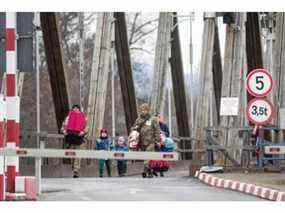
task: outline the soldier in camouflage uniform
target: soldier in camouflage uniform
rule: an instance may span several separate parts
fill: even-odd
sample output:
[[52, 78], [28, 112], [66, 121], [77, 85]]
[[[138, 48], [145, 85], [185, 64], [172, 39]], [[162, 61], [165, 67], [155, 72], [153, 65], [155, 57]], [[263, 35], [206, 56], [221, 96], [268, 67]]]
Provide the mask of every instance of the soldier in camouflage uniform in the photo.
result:
[[[136, 120], [134, 125], [131, 130], [135, 130], [139, 132], [139, 144], [140, 150], [145, 151], [155, 151], [155, 144], [160, 142], [160, 128], [158, 124], [157, 119], [153, 116], [152, 116], [150, 112], [150, 108], [148, 104], [144, 103], [139, 108], [139, 116]], [[147, 176], [152, 177], [152, 173], [149, 168], [148, 165], [149, 161], [144, 161], [144, 170], [142, 174], [144, 178], [145, 177]]]

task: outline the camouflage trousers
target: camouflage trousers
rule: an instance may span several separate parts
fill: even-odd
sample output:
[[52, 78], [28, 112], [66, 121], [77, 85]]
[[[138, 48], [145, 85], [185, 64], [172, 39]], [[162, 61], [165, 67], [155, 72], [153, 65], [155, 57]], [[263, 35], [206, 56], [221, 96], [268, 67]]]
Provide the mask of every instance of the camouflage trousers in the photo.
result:
[[[73, 173], [79, 173], [79, 172], [81, 165], [81, 159], [79, 158], [73, 158], [71, 159], [72, 169]], [[69, 149], [77, 149], [75, 150], [81, 149], [85, 149], [85, 145], [84, 143], [80, 145], [70, 145]]]
[[[142, 151], [151, 152], [155, 151], [155, 144], [153, 143], [151, 143], [147, 145], [142, 145]], [[148, 168], [149, 160], [145, 160], [144, 163], [144, 167], [145, 169]]]

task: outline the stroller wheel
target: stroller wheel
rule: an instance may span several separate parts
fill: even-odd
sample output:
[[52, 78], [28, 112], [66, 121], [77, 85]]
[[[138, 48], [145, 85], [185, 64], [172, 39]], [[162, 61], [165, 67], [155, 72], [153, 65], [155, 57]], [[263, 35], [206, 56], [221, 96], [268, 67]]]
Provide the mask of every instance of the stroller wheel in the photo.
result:
[[144, 171], [142, 174], [143, 179], [144, 178], [148, 177], [147, 176], [147, 175]]
[[150, 169], [148, 172], [148, 178], [153, 178], [153, 173]]
[[149, 173], [148, 176], [148, 178], [153, 178], [153, 174], [151, 173]]

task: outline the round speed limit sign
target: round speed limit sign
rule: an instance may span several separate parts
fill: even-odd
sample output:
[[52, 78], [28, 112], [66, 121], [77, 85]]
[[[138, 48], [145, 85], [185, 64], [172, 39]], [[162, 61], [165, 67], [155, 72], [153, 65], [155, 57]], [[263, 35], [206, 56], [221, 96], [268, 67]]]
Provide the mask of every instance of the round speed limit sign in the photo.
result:
[[246, 82], [247, 90], [250, 94], [256, 97], [264, 97], [268, 95], [271, 91], [273, 86], [273, 81], [272, 76], [267, 70], [263, 69], [256, 69], [252, 71], [251, 71], [247, 78]]
[[271, 121], [273, 117], [274, 113], [274, 109], [272, 104], [268, 100], [257, 98], [252, 100], [248, 103], [247, 110], [247, 116], [249, 120], [253, 123], [257, 125], [263, 125]]

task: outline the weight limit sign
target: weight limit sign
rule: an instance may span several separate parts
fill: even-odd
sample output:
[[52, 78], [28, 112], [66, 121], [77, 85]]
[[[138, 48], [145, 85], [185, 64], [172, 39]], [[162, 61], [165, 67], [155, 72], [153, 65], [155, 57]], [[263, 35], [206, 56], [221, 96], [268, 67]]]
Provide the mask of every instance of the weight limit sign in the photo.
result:
[[250, 94], [256, 97], [264, 97], [268, 95], [272, 90], [273, 86], [273, 81], [272, 76], [267, 70], [263, 69], [256, 69], [252, 71], [251, 71], [247, 78], [246, 82], [247, 90]]
[[257, 125], [263, 125], [271, 121], [273, 117], [274, 113], [274, 108], [270, 101], [263, 99], [257, 98], [252, 100], [248, 103], [247, 110], [247, 116], [249, 120], [253, 123]]

